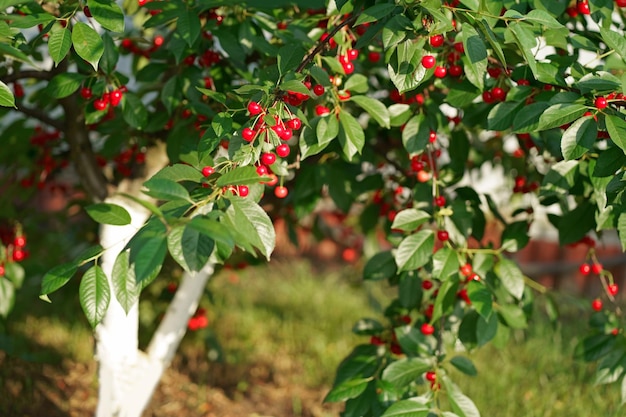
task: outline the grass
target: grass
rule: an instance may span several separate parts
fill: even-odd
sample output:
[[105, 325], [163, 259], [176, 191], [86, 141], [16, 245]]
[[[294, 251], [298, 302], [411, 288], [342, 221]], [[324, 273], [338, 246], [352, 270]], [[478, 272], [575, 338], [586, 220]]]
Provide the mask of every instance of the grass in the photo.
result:
[[[237, 271], [223, 270], [210, 281], [211, 303], [203, 302], [208, 312], [210, 327], [204, 332], [188, 334], [184, 340], [176, 365], [205, 376], [199, 382], [213, 385], [216, 380], [209, 376], [220, 369], [218, 364], [206, 362], [203, 336], [213, 336], [220, 342], [223, 361], [228, 370], [242, 369], [228, 376], [236, 392], [244, 392], [258, 373], [270, 374], [273, 382], [286, 386], [307, 386], [326, 390], [332, 382], [337, 364], [358, 344], [366, 340], [351, 333], [352, 324], [361, 317], [382, 317], [376, 306], [378, 299], [383, 305], [387, 290], [379, 283], [362, 284], [357, 273], [350, 267], [314, 272], [310, 262], [299, 261], [273, 261], [270, 265]], [[573, 312], [564, 317], [563, 327], [555, 331], [539, 319], [528, 332], [515, 334], [502, 350], [488, 345], [471, 355], [480, 373], [475, 377], [453, 374], [463, 391], [475, 401], [483, 416], [548, 417], [586, 417], [592, 414], [607, 417], [626, 416], [626, 407], [619, 408], [620, 385], [593, 386], [593, 365], [587, 365], [573, 360], [573, 350], [578, 337], [584, 333], [586, 317], [573, 303]], [[93, 360], [93, 338], [84, 320], [75, 320], [78, 307], [73, 293], [68, 302], [58, 301], [34, 309], [20, 308], [10, 318], [9, 329], [35, 346], [80, 362]], [[58, 314], [49, 314], [49, 308], [59, 309]], [[3, 378], [3, 370], [0, 366], [0, 382]]]

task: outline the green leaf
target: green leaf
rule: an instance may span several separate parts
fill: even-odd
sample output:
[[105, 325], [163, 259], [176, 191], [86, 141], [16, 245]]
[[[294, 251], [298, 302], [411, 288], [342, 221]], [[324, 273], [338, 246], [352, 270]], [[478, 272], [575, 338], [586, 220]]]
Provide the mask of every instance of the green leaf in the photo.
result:
[[357, 397], [364, 392], [371, 378], [355, 378], [344, 381], [339, 384], [334, 386], [324, 399], [324, 402], [338, 402]]
[[274, 248], [276, 236], [271, 220], [265, 211], [255, 202], [249, 199], [243, 198], [232, 198], [230, 201], [231, 205], [226, 211], [225, 222], [232, 230], [236, 243], [248, 251], [250, 251], [248, 246], [251, 245], [256, 248], [269, 260], [271, 254]]
[[55, 24], [51, 29], [48, 42], [48, 51], [50, 56], [57, 66], [66, 56], [71, 47], [72, 42], [71, 39], [71, 31], [67, 28], [65, 28], [59, 24]]
[[527, 328], [527, 322], [526, 317], [523, 310], [519, 307], [515, 305], [509, 304], [498, 305], [497, 311], [504, 320], [509, 327], [517, 329], [523, 329]]
[[199, 37], [201, 30], [201, 23], [197, 10], [189, 9], [182, 6], [178, 12], [178, 17], [176, 31], [187, 44], [188, 46], [192, 47], [194, 43]]
[[611, 93], [622, 88], [620, 79], [611, 73], [604, 71], [598, 71], [596, 72], [588, 73], [579, 80], [575, 85], [579, 89], [581, 94], [595, 93], [598, 94]]
[[487, 120], [489, 129], [492, 130], [500, 131], [509, 129], [512, 125], [518, 109], [522, 107], [522, 102], [502, 102], [495, 105], [490, 111]]
[[624, 212], [619, 215], [618, 220], [617, 229], [619, 236], [620, 241], [622, 248], [623, 251], [626, 251], [626, 212]]
[[402, 133], [402, 141], [406, 150], [411, 156], [423, 152], [429, 142], [430, 129], [427, 123], [424, 123], [424, 118], [421, 114], [413, 117], [407, 122]]
[[382, 3], [370, 7], [363, 10], [354, 24], [356, 26], [366, 23], [374, 22], [386, 17], [390, 16], [396, 7], [395, 4]]
[[122, 112], [124, 120], [132, 127], [136, 129], [141, 130], [146, 127], [148, 119], [148, 111], [139, 97], [133, 93], [128, 92], [124, 94], [122, 101]]
[[97, 203], [84, 207], [88, 215], [94, 220], [99, 223], [121, 226], [130, 224], [132, 218], [125, 208], [115, 204], [105, 203]]
[[429, 407], [418, 402], [408, 399], [410, 400], [402, 400], [397, 402], [393, 404], [383, 413], [381, 417], [427, 417], [430, 413]]
[[589, 201], [583, 201], [575, 209], [564, 215], [559, 219], [557, 227], [559, 232], [559, 244], [564, 245], [574, 243], [578, 241], [588, 233], [591, 230], [595, 228], [595, 218], [596, 204]]
[[72, 32], [72, 43], [77, 54], [86, 61], [97, 71], [99, 61], [104, 52], [104, 48], [102, 40], [99, 34], [95, 30], [85, 23], [81, 22], [77, 22], [74, 26]]
[[422, 377], [425, 372], [432, 369], [433, 365], [432, 361], [416, 357], [409, 358], [407, 357], [394, 362], [385, 368], [382, 374], [382, 379], [389, 382], [397, 388], [401, 389], [417, 379]]
[[516, 252], [524, 248], [529, 243], [528, 226], [528, 221], [518, 221], [507, 225], [502, 235], [502, 241], [501, 248], [506, 251], [511, 252]]
[[76, 272], [79, 266], [74, 262], [69, 262], [57, 266], [53, 268], [44, 275], [41, 286], [40, 295], [47, 295], [52, 293], [64, 286], [72, 277]]
[[482, 283], [474, 281], [470, 281], [467, 285], [467, 293], [472, 305], [477, 312], [485, 319], [490, 318], [493, 308], [493, 301], [491, 292], [485, 287]]
[[122, 9], [117, 5], [115, 1], [109, 0], [89, 0], [88, 3], [89, 9], [94, 19], [103, 27], [113, 32], [124, 32], [124, 15]]
[[545, 102], [536, 102], [521, 108], [516, 115], [513, 121], [513, 130], [517, 133], [533, 132], [537, 130], [540, 123], [540, 118], [549, 106], [549, 104]]
[[471, 25], [464, 25], [462, 32], [462, 40], [465, 51], [463, 58], [465, 74], [470, 82], [482, 91], [484, 88], [484, 79], [487, 68], [487, 61], [488, 55], [486, 47], [482, 39], [476, 30]]
[[475, 366], [472, 361], [468, 358], [464, 356], [454, 356], [450, 361], [452, 365], [465, 374], [472, 376], [476, 376], [478, 373]]
[[102, 320], [107, 310], [111, 297], [109, 282], [104, 272], [100, 266], [94, 265], [86, 271], [81, 280], [79, 288], [79, 298], [81, 306], [92, 328], [95, 328]]
[[507, 30], [511, 32], [520, 51], [526, 60], [535, 78], [539, 77], [538, 76], [537, 63], [532, 51], [535, 49], [537, 42], [537, 38], [527, 25], [522, 23], [514, 22], [509, 25]]
[[545, 130], [561, 126], [574, 121], [578, 119], [587, 111], [587, 107], [578, 103], [558, 103], [547, 108], [540, 117], [539, 120], [538, 130]]
[[445, 247], [438, 250], [433, 256], [433, 270], [432, 275], [442, 281], [443, 281], [459, 270], [459, 262], [457, 252], [451, 249]]
[[141, 284], [137, 282], [134, 269], [130, 265], [130, 252], [127, 248], [119, 254], [114, 263], [112, 274], [112, 281], [113, 291], [117, 300], [128, 315], [129, 310], [137, 303], [142, 288]]
[[621, 391], [621, 403], [619, 404], [623, 405], [626, 404], [626, 375], [622, 377], [621, 386], [620, 393]]
[[214, 240], [228, 247], [233, 248], [235, 243], [232, 231], [224, 224], [205, 216], [199, 215], [201, 216], [195, 216], [186, 226], [193, 228]]
[[25, 272], [24, 268], [16, 262], [10, 262], [5, 264], [5, 277], [12, 282], [15, 288], [18, 289], [22, 286], [25, 276]]
[[363, 279], [368, 280], [377, 281], [375, 280], [389, 279], [395, 276], [397, 271], [397, 268], [394, 257], [391, 251], [384, 251], [382, 252], [378, 252], [367, 261], [364, 267], [363, 274]]
[[147, 189], [144, 193], [152, 197], [163, 200], [181, 200], [190, 201], [189, 193], [186, 188], [174, 181], [163, 178], [152, 178], [143, 184]]
[[280, 84], [280, 89], [284, 91], [300, 93], [309, 96], [312, 94], [309, 88], [304, 85], [302, 81], [296, 80], [290, 80]]
[[564, 27], [561, 23], [557, 21], [554, 17], [545, 11], [537, 9], [532, 10], [525, 16], [526, 20], [530, 21], [534, 23], [538, 23], [543, 26], [550, 29], [560, 29]]
[[109, 34], [105, 32], [102, 36], [103, 44], [104, 48], [104, 52], [100, 61], [100, 66], [101, 70], [108, 74], [113, 74], [116, 70], [118, 64], [119, 56], [119, 51], [118, 47], [114, 42], [114, 41]]
[[621, 118], [617, 116], [611, 115], [607, 115], [605, 118], [606, 127], [612, 141], [620, 148], [626, 153], [626, 122]]
[[320, 118], [316, 126], [315, 131], [317, 138], [317, 144], [324, 147], [328, 145], [331, 141], [337, 137], [339, 133], [339, 123], [336, 117], [329, 115], [330, 116]]
[[476, 323], [476, 342], [479, 347], [485, 345], [496, 337], [499, 327], [499, 320], [497, 314], [492, 314], [488, 317], [481, 316], [477, 318]]
[[164, 261], [167, 251], [167, 231], [165, 225], [156, 219], [151, 219], [133, 236], [127, 245], [130, 250], [129, 264], [134, 270], [134, 276], [137, 283], [148, 282], [155, 278], [159, 272]]
[[626, 156], [623, 150], [618, 147], [611, 147], [600, 153], [593, 171], [593, 176], [598, 177], [605, 177], [614, 176], [626, 163]]
[[306, 51], [299, 46], [292, 44], [281, 47], [279, 50], [277, 57], [277, 62], [280, 74], [282, 76], [289, 71], [295, 70], [298, 66], [303, 61]]
[[176, 227], [171, 230], [167, 238], [167, 243], [169, 251], [176, 262], [187, 271], [191, 272], [195, 272], [200, 270], [204, 267], [213, 251], [215, 243], [211, 238], [194, 228], [187, 226], [181, 227]]
[[446, 376], [443, 380], [450, 406], [454, 412], [460, 417], [480, 417], [480, 413], [476, 406], [470, 398], [463, 394], [459, 388]]
[[68, 72], [59, 74], [52, 78], [46, 87], [46, 91], [54, 98], [63, 98], [68, 96], [78, 90], [82, 83], [86, 78], [85, 76], [81, 74]]
[[232, 170], [227, 172], [218, 178], [216, 182], [216, 186], [221, 187], [231, 185], [245, 185], [257, 183], [264, 180], [265, 177], [259, 176], [254, 166], [244, 166], [242, 167], [238, 167]]
[[396, 263], [399, 271], [407, 271], [416, 269], [428, 263], [432, 255], [434, 244], [434, 235], [432, 230], [422, 230], [403, 239], [396, 251], [395, 256]]
[[[3, 279], [0, 282], [0, 316], [6, 318], [12, 309], [15, 303], [15, 288], [9, 280]], [[43, 296], [39, 297], [46, 301], [50, 301]]]
[[350, 114], [345, 111], [340, 111], [339, 116], [340, 126], [338, 138], [340, 144], [344, 155], [348, 160], [352, 160], [357, 153], [360, 154], [365, 143], [365, 135], [363, 129], [357, 120]]
[[389, 129], [390, 127], [390, 115], [388, 110], [386, 106], [381, 102], [373, 98], [361, 95], [356, 96], [352, 96], [349, 100], [354, 102], [358, 105], [370, 115], [373, 119], [377, 121], [380, 126]]
[[177, 182], [184, 181], [190, 181], [198, 183], [202, 182], [204, 177], [201, 172], [197, 169], [186, 164], [179, 163], [169, 166], [163, 168], [154, 175], [153, 178], [159, 178], [166, 179]]
[[8, 107], [12, 107], [15, 108], [15, 99], [11, 90], [10, 89], [4, 82], [0, 81], [0, 106]]
[[623, 33], [620, 33], [608, 28], [600, 27], [600, 32], [602, 39], [606, 44], [610, 48], [617, 54], [621, 57], [624, 62], [626, 62], [626, 40]]
[[495, 266], [495, 272], [505, 289], [513, 296], [517, 299], [521, 299], [524, 293], [525, 284], [524, 281], [524, 275], [515, 262], [505, 258], [502, 258]]
[[352, 93], [357, 93], [361, 94], [365, 93], [369, 91], [369, 83], [367, 78], [362, 74], [355, 73], [350, 76], [343, 85], [343, 89], [350, 91]]
[[395, 230], [401, 230], [407, 232], [411, 232], [416, 230], [420, 225], [430, 221], [431, 215], [421, 210], [413, 208], [409, 208], [399, 211], [393, 221], [391, 228]]
[[581, 157], [592, 149], [597, 139], [597, 124], [591, 115], [577, 120], [563, 133], [561, 144], [561, 149], [565, 160], [573, 160]]

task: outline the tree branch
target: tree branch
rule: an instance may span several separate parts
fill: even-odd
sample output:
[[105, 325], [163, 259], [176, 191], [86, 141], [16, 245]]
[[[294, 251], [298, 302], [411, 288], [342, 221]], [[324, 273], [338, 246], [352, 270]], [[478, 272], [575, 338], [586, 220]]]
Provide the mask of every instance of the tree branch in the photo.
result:
[[307, 55], [296, 69], [295, 72], [299, 73], [303, 71], [310, 63], [316, 55], [322, 52], [322, 51], [327, 45], [335, 34], [345, 26], [353, 23], [357, 18], [359, 14], [354, 14], [343, 21], [330, 32], [326, 38], [322, 41]]
[[14, 110], [22, 113], [27, 116], [34, 118], [54, 128], [59, 131], [64, 131], [64, 125], [58, 120], [54, 119], [49, 116], [44, 112], [39, 109], [31, 108], [21, 105], [17, 105], [17, 109]]
[[8, 83], [14, 82], [23, 79], [27, 79], [29, 78], [43, 80], [49, 80], [53, 78], [58, 72], [53, 69], [49, 71], [38, 71], [34, 70], [18, 71], [3, 77], [3, 82]]

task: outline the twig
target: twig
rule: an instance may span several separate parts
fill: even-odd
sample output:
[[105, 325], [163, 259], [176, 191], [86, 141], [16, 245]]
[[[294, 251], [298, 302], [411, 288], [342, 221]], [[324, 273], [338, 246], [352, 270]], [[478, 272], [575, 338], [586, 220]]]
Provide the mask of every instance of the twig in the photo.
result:
[[53, 70], [47, 71], [25, 70], [27, 71], [18, 71], [3, 77], [3, 82], [8, 83], [14, 82], [23, 79], [27, 79], [29, 78], [43, 80], [48, 80], [52, 79], [57, 72]]
[[50, 117], [45, 113], [39, 109], [31, 108], [22, 105], [18, 105], [16, 111], [20, 112], [27, 116], [34, 118], [60, 131], [64, 130], [64, 125], [59, 121]]

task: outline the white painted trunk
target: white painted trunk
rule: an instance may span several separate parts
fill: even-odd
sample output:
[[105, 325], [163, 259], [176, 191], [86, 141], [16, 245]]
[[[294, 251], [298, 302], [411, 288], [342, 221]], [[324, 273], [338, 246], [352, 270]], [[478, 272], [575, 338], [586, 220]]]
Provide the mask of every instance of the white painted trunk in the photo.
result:
[[[96, 329], [96, 357], [99, 363], [99, 396], [96, 417], [140, 417], [150, 400], [163, 372], [169, 365], [186, 330], [188, 321], [195, 311], [204, 288], [213, 271], [213, 263], [208, 263], [203, 270], [195, 274], [185, 273], [178, 290], [163, 320], [154, 335], [145, 354], [138, 349], [138, 305], [133, 306], [128, 315], [113, 296], [103, 321]], [[127, 226], [116, 226], [104, 225], [101, 230], [101, 244], [106, 250], [102, 256], [101, 265], [110, 282], [114, 263], [118, 254], [149, 217], [148, 213], [139, 206], [121, 197], [111, 197], [106, 201], [124, 207], [131, 214], [132, 224]]]

